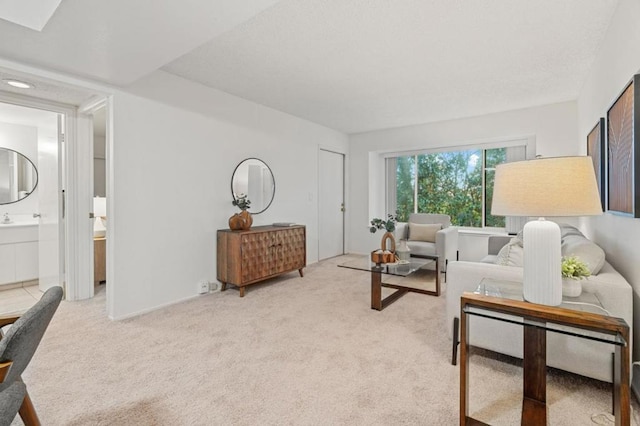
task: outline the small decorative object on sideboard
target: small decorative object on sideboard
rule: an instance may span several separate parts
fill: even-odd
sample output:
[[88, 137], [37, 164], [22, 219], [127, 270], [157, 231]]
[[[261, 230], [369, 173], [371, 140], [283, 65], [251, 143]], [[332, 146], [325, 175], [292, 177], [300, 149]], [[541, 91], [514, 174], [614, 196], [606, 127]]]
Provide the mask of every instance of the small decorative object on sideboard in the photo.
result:
[[[378, 229], [385, 229], [386, 231], [383, 236], [381, 242], [381, 249], [371, 252], [371, 260], [378, 265], [382, 263], [391, 263], [395, 262], [395, 253], [396, 249], [395, 244], [395, 238], [393, 233], [396, 228], [397, 217], [395, 215], [387, 214], [387, 220], [376, 218], [371, 220], [369, 229], [371, 233], [375, 233]], [[387, 241], [389, 241], [389, 247], [387, 247]]]
[[237, 194], [231, 204], [238, 207], [241, 209], [241, 212], [233, 215], [229, 220], [229, 225], [230, 229], [235, 230], [248, 230], [252, 226], [253, 220], [250, 213], [246, 210], [250, 208], [251, 203], [246, 194]]
[[570, 256], [568, 257], [563, 257], [561, 265], [562, 275], [563, 295], [569, 297], [579, 297], [582, 291], [580, 280], [591, 275], [590, 271], [587, 264], [576, 256]]

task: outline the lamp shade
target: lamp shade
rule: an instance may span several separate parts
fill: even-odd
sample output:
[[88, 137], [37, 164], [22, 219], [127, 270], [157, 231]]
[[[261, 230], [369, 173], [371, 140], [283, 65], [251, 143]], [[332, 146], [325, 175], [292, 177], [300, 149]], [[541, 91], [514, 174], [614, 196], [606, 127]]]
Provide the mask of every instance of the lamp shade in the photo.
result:
[[575, 156], [573, 157], [556, 157], [506, 163], [497, 166], [496, 169], [491, 214], [501, 216], [571, 216], [598, 215], [602, 213], [601, 204], [592, 159], [586, 156]]
[[96, 217], [105, 217], [106, 215], [106, 198], [104, 197], [94, 197], [93, 206], [93, 210], [95, 218]]
[[496, 168], [491, 214], [495, 215], [516, 216], [537, 216], [541, 219], [526, 223], [523, 229], [523, 298], [530, 302], [558, 306], [562, 301], [561, 256], [561, 231], [556, 223], [544, 220], [543, 216], [570, 216], [597, 215], [602, 213], [600, 200], [592, 160], [588, 157], [558, 157], [500, 164]]
[[103, 218], [106, 217], [106, 197], [94, 197], [93, 206], [93, 211], [95, 219], [94, 222], [94, 238], [98, 238], [105, 237], [106, 233], [106, 229], [105, 224]]

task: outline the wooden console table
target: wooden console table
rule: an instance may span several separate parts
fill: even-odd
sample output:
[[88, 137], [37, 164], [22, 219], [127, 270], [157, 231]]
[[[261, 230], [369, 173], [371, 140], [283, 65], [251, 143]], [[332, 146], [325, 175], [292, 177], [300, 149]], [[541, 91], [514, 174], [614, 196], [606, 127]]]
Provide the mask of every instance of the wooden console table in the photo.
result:
[[630, 364], [629, 341], [629, 327], [623, 319], [586, 312], [472, 293], [464, 293], [461, 298], [460, 411], [460, 425], [479, 425], [486, 424], [469, 416], [468, 398], [469, 348], [469, 327], [468, 314], [524, 325], [523, 376], [523, 400], [521, 425], [547, 425], [546, 388], [546, 332], [551, 331], [612, 344], [615, 346], [614, 363], [614, 412], [616, 425], [630, 425], [630, 415], [629, 368]]
[[228, 283], [235, 285], [239, 288], [241, 298], [245, 293], [245, 287], [284, 273], [297, 270], [302, 278], [303, 269], [306, 265], [306, 227], [301, 225], [287, 227], [265, 226], [257, 226], [245, 231], [217, 230], [217, 279], [222, 283], [221, 291], [225, 291]]
[[98, 285], [101, 283], [106, 281], [106, 237], [94, 237], [94, 285]]

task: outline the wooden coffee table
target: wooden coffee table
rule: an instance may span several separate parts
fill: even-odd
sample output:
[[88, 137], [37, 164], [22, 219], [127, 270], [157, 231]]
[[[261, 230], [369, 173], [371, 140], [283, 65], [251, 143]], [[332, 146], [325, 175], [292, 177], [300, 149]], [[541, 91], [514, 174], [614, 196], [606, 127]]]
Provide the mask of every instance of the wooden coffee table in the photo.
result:
[[[341, 267], [363, 271], [370, 272], [371, 276], [371, 308], [380, 311], [407, 293], [412, 292], [436, 296], [440, 296], [441, 291], [440, 286], [440, 268], [438, 256], [424, 256], [420, 258], [413, 258], [407, 263], [381, 264], [379, 266], [372, 262], [368, 256], [363, 256], [356, 259], [348, 261], [337, 266]], [[382, 275], [390, 277], [407, 277], [412, 276], [420, 279], [420, 281], [435, 282], [435, 290], [432, 290], [395, 283], [382, 282]], [[382, 296], [382, 287], [396, 289], [396, 291], [384, 298]]]

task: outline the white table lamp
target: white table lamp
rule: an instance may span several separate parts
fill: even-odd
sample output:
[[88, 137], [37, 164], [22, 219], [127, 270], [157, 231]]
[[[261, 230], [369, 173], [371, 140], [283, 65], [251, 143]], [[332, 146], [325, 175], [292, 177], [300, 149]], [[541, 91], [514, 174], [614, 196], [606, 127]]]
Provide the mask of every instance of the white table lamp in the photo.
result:
[[104, 223], [104, 219], [106, 216], [106, 197], [94, 197], [93, 205], [94, 221], [94, 237], [106, 237], [106, 228]]
[[539, 220], [528, 221], [523, 228], [524, 260], [523, 293], [525, 300], [534, 303], [557, 306], [562, 300], [561, 253], [561, 235], [559, 226], [554, 222], [545, 220], [544, 217], [596, 215], [602, 214], [601, 204], [592, 161], [590, 157], [581, 157], [558, 157], [506, 163], [497, 166], [496, 170], [491, 214], [503, 216], [538, 216]]

